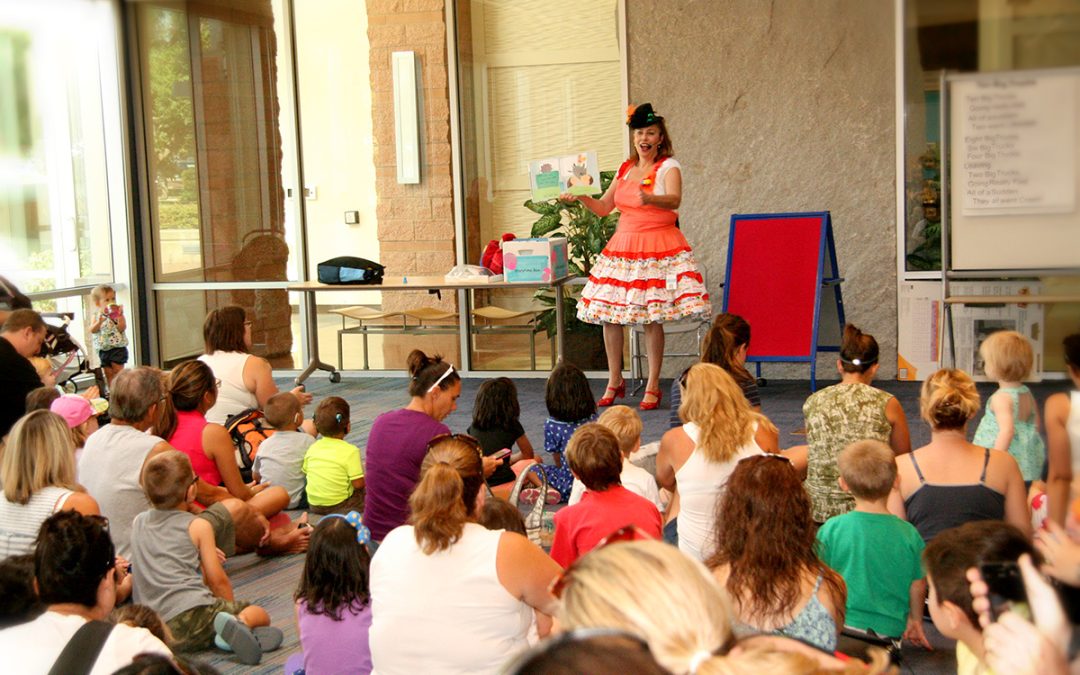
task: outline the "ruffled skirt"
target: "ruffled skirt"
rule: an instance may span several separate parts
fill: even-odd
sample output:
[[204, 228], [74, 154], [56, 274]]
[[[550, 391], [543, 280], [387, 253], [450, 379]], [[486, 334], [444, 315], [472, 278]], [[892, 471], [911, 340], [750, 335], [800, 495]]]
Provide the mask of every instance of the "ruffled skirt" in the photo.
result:
[[578, 319], [593, 324], [609, 323], [625, 325], [672, 321], [693, 317], [711, 320], [712, 312], [709, 296], [689, 245], [679, 229], [672, 226], [644, 231], [617, 231], [595, 262], [577, 307]]

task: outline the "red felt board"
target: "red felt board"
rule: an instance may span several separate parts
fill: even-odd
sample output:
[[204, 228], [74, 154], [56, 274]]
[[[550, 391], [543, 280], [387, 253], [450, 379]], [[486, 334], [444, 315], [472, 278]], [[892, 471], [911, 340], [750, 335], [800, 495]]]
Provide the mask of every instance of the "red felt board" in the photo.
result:
[[791, 357], [810, 357], [814, 355], [814, 318], [820, 280], [824, 217], [818, 214], [786, 217], [746, 218], [733, 220], [727, 286], [727, 312], [742, 316], [751, 326], [752, 335], [748, 356]]

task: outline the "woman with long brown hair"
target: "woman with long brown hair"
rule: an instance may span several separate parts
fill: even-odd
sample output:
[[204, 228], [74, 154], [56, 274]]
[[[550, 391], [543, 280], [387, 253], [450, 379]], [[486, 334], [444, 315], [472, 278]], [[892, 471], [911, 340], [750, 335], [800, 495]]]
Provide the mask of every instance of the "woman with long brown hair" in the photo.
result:
[[422, 464], [420, 480], [410, 498], [411, 515], [408, 524], [394, 529], [384, 538], [371, 565], [372, 622], [370, 641], [374, 670], [385, 674], [442, 671], [449, 672], [496, 673], [510, 656], [528, 646], [527, 638], [536, 610], [540, 635], [547, 635], [554, 600], [547, 589], [561, 568], [539, 548], [518, 533], [486, 529], [476, 521], [483, 506], [483, 465], [479, 443], [466, 435], [445, 435], [432, 439]]
[[739, 621], [757, 630], [798, 638], [828, 651], [835, 650], [839, 630], [843, 625], [846, 591], [843, 579], [820, 560], [815, 551], [815, 528], [810, 516], [810, 500], [795, 469], [787, 459], [777, 454], [746, 458], [738, 463], [717, 506], [716, 531], [717, 551], [706, 561], [720, 585], [727, 589]]
[[[759, 391], [756, 379], [745, 366], [751, 335], [751, 328], [747, 321], [737, 314], [721, 313], [715, 317], [712, 324], [703, 341], [700, 362], [718, 365], [730, 374], [739, 385], [754, 412], [761, 413], [762, 409]], [[689, 368], [679, 378], [673, 379], [670, 390], [670, 427], [675, 428], [682, 424], [678, 414], [678, 409], [681, 403], [683, 381]]]
[[680, 507], [677, 525], [679, 549], [701, 561], [711, 554], [716, 502], [737, 462], [741, 459], [766, 452], [777, 452], [778, 432], [768, 420], [751, 409], [739, 386], [723, 368], [712, 364], [700, 363], [693, 366], [687, 373], [684, 398], [679, 410], [683, 425], [664, 434], [657, 457], [657, 480], [661, 486], [670, 490], [678, 488]]
[[224, 487], [230, 495], [248, 504], [259, 514], [268, 519], [272, 539], [281, 543], [277, 547], [284, 552], [301, 552], [306, 550], [311, 530], [296, 527], [302, 520], [292, 523], [286, 514], [280, 513], [289, 505], [289, 495], [285, 488], [264, 483], [245, 483], [240, 473], [235, 456], [235, 447], [229, 434], [223, 426], [208, 421], [205, 415], [217, 400], [218, 388], [213, 372], [203, 361], [194, 360], [181, 363], [167, 375], [166, 395], [155, 430], [175, 448], [187, 455], [197, 476], [210, 485]]

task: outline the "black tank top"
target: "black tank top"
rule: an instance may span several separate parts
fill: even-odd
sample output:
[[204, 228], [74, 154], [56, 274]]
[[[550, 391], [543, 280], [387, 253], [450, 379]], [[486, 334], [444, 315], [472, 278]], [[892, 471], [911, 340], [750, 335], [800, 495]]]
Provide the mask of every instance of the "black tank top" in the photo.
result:
[[1005, 513], [1005, 496], [984, 484], [991, 451], [986, 448], [983, 467], [978, 484], [941, 485], [927, 483], [913, 453], [909, 456], [920, 481], [920, 487], [904, 501], [907, 517], [928, 544], [941, 531], [969, 522], [984, 520], [1003, 520]]

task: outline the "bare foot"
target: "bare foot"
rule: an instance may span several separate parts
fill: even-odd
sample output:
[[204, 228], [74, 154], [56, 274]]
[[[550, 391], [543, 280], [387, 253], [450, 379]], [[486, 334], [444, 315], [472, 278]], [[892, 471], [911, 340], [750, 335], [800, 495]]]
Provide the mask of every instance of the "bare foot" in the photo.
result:
[[305, 513], [287, 526], [272, 530], [270, 534], [270, 539], [267, 546], [259, 549], [258, 553], [265, 556], [274, 555], [282, 555], [307, 552], [311, 533], [311, 529], [307, 523], [307, 514]]

